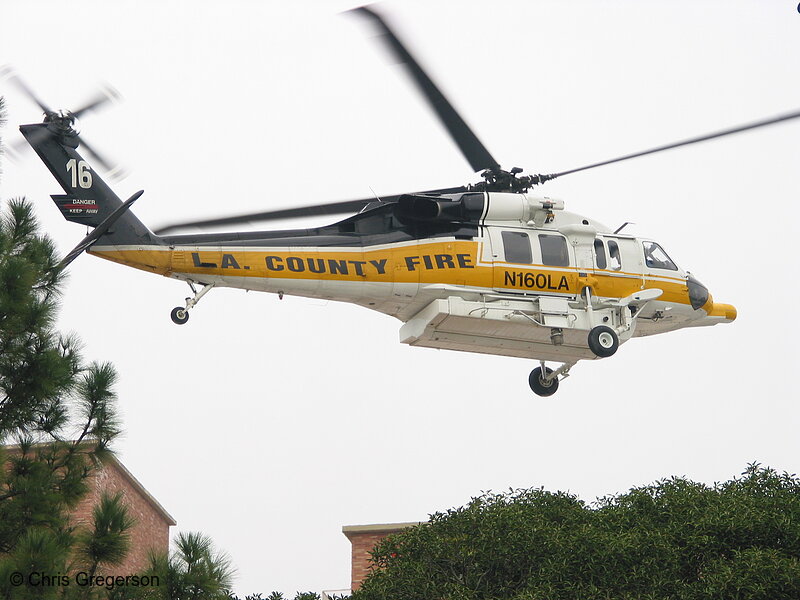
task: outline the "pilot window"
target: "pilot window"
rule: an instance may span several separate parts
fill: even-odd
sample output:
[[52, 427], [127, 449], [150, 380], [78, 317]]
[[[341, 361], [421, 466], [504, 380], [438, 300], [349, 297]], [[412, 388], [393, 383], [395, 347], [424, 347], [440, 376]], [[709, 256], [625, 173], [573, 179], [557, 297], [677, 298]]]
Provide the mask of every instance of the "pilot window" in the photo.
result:
[[602, 241], [598, 239], [595, 239], [594, 244], [595, 253], [596, 257], [596, 264], [598, 269], [607, 269], [607, 260], [606, 256], [605, 247]]
[[661, 269], [677, 271], [678, 268], [661, 247], [656, 242], [643, 242], [644, 253], [647, 267]]
[[527, 233], [512, 231], [501, 231], [506, 262], [528, 264], [532, 264], [532, 254], [530, 241]]
[[541, 234], [538, 236], [542, 255], [542, 261], [544, 265], [553, 266], [569, 266], [569, 257], [566, 239], [559, 235]]
[[610, 240], [608, 241], [609, 259], [609, 267], [613, 270], [621, 271], [621, 265], [620, 252], [619, 247], [616, 241]]

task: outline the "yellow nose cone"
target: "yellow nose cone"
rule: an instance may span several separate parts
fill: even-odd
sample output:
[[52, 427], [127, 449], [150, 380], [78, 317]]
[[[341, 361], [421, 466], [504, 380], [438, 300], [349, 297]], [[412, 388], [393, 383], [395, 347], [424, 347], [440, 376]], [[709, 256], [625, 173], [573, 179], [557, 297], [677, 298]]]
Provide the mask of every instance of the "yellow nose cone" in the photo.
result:
[[735, 307], [729, 304], [725, 304], [713, 302], [711, 309], [708, 313], [708, 316], [724, 318], [726, 321], [731, 322], [735, 320], [737, 316], [737, 311]]

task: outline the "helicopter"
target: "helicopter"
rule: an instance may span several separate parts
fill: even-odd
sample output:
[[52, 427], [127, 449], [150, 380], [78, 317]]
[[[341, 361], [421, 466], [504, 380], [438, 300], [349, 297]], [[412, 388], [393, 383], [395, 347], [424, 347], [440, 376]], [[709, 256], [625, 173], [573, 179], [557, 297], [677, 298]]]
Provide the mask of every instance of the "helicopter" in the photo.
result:
[[[174, 323], [184, 325], [192, 308], [214, 287], [228, 287], [349, 302], [396, 317], [403, 322], [399, 341], [411, 345], [518, 357], [540, 361], [529, 375], [529, 386], [539, 396], [551, 396], [578, 361], [608, 358], [628, 339], [686, 328], [733, 322], [736, 308], [715, 302], [707, 288], [675, 263], [655, 240], [625, 234], [587, 217], [565, 211], [563, 201], [531, 193], [531, 189], [557, 177], [799, 117], [796, 112], [570, 170], [551, 174], [525, 175], [519, 167], [504, 171], [376, 10], [364, 6], [356, 11], [374, 22], [383, 33], [383, 41], [408, 70], [413, 80], [475, 172], [481, 172], [484, 181], [468, 185], [202, 221], [183, 222], [151, 232], [130, 210], [142, 191], [122, 202], [78, 151], [81, 146], [103, 164], [74, 128], [74, 117], [86, 110], [54, 112], [40, 102], [45, 122], [21, 126], [22, 133], [65, 191], [52, 198], [67, 220], [95, 228], [62, 262], [62, 269], [84, 251], [111, 261], [187, 282], [193, 294], [170, 312]], [[310, 229], [179, 235], [170, 234], [178, 227], [232, 225], [246, 221], [351, 214], [330, 225]], [[552, 370], [545, 362], [561, 363]]]

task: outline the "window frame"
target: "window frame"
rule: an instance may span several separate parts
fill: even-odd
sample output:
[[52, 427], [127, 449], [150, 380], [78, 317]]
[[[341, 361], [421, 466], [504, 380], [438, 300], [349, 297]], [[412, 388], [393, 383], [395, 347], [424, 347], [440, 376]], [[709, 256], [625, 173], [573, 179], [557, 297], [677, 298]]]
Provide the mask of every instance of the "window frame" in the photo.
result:
[[[676, 272], [680, 270], [677, 265], [666, 252], [661, 245], [656, 242], [649, 240], [642, 240], [642, 248], [646, 267], [650, 269], [655, 269], [672, 271]], [[651, 258], [654, 251], [660, 251], [666, 259], [666, 261], [658, 261], [658, 264], [651, 264]], [[655, 263], [658, 259], [652, 258], [652, 262]], [[652, 247], [648, 250], [647, 245]]]

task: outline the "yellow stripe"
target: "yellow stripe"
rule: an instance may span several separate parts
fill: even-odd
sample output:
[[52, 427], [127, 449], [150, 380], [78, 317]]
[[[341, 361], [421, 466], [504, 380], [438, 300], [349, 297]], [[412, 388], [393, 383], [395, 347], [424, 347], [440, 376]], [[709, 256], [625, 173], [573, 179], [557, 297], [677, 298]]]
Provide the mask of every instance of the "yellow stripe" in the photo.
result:
[[[373, 250], [356, 248], [343, 251], [303, 248], [268, 250], [232, 249], [228, 251], [190, 248], [94, 249], [89, 252], [106, 259], [143, 270], [169, 276], [175, 273], [205, 275], [308, 280], [388, 282], [452, 285], [533, 292], [548, 292], [578, 295], [584, 286], [591, 286], [598, 297], [623, 298], [644, 288], [658, 288], [664, 291], [661, 301], [689, 304], [686, 282], [678, 278], [656, 277], [628, 272], [604, 270], [588, 271], [570, 267], [483, 262], [481, 258], [482, 243], [465, 240], [456, 240], [419, 244], [407, 244]], [[347, 272], [331, 273], [334, 263]], [[271, 266], [282, 270], [268, 270], [267, 257], [272, 257]], [[310, 272], [310, 267], [325, 271], [321, 273]], [[215, 266], [196, 266], [196, 262], [202, 264]], [[538, 285], [544, 281], [549, 283], [544, 286]]]

